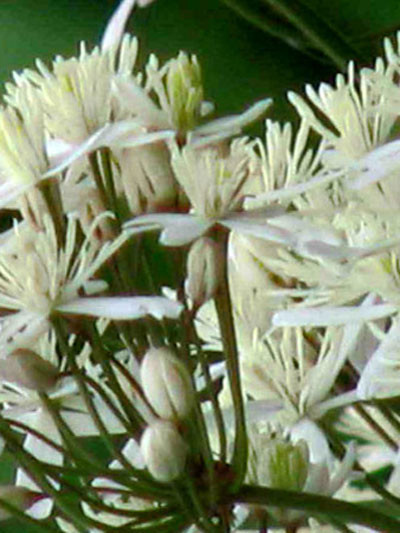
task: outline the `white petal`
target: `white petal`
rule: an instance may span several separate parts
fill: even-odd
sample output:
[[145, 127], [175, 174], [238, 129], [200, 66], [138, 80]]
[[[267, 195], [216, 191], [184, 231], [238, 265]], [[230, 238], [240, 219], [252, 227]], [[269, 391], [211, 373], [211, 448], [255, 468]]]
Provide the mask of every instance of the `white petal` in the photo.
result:
[[188, 214], [179, 214], [159, 213], [139, 216], [129, 222], [124, 226], [129, 229], [135, 226], [139, 226], [142, 224], [150, 226], [154, 224], [154, 227], [163, 227], [160, 237], [160, 243], [167, 246], [179, 246], [187, 244], [199, 237], [209, 229], [213, 225], [212, 221], [204, 219]]
[[166, 130], [162, 131], [158, 131], [150, 133], [136, 134], [124, 137], [123, 139], [118, 139], [114, 142], [110, 142], [109, 144], [112, 148], [115, 143], [116, 147], [121, 149], [124, 148], [128, 148], [137, 147], [158, 142], [172, 140], [176, 135], [175, 131], [171, 130]]
[[316, 463], [310, 462], [308, 469], [308, 476], [305, 485], [303, 489], [304, 492], [320, 494], [324, 494], [328, 491], [329, 483], [329, 478], [330, 476], [328, 467], [325, 462]]
[[53, 500], [50, 498], [43, 498], [34, 504], [27, 510], [24, 512], [36, 520], [41, 520], [45, 519], [49, 517], [53, 508]]
[[214, 120], [206, 124], [195, 129], [194, 132], [196, 135], [210, 135], [218, 133], [222, 130], [240, 130], [249, 124], [259, 119], [266, 111], [272, 103], [272, 99], [265, 99], [256, 103], [243, 113]]
[[255, 423], [265, 421], [269, 421], [277, 413], [284, 407], [283, 401], [278, 399], [272, 399], [268, 400], [261, 400], [248, 402], [245, 407], [246, 411], [246, 415], [249, 422]]
[[398, 370], [400, 359], [399, 355], [400, 335], [400, 322], [398, 321], [393, 323], [389, 331], [367, 363], [361, 374], [357, 387], [357, 393], [359, 398], [363, 400], [373, 398], [385, 398], [393, 396], [398, 396], [400, 393], [400, 378]]
[[327, 184], [342, 176], [343, 172], [334, 172], [315, 177], [305, 183], [301, 183], [283, 188], [284, 189], [272, 190], [252, 197], [248, 197], [245, 201], [245, 208], [248, 209], [259, 207], [264, 204], [280, 200], [288, 200], [309, 190], [319, 185]]
[[[54, 447], [47, 444], [42, 440], [31, 434], [28, 434], [24, 441], [24, 448], [37, 458], [48, 463], [56, 465], [61, 465], [63, 461], [63, 455], [56, 449]], [[35, 430], [36, 430], [42, 433], [51, 440], [60, 445], [61, 441], [60, 435], [56, 426], [50, 414], [43, 409], [38, 409], [34, 412], [30, 413], [30, 423], [28, 423], [28, 416], [25, 416], [24, 422]]]
[[187, 142], [192, 148], [199, 149], [214, 144], [218, 143], [228, 138], [241, 133], [240, 129], [232, 129], [228, 130], [223, 130], [217, 133], [211, 135], [203, 136], [196, 136], [196, 129], [192, 132], [188, 132], [187, 138]]
[[[63, 409], [62, 412], [62, 416], [75, 435], [82, 436], [99, 436], [99, 431], [91, 416], [87, 413], [82, 412], [70, 411]], [[119, 420], [108, 407], [100, 398], [96, 397], [93, 400], [94, 407], [97, 413], [110, 434], [116, 434], [124, 432], [125, 429]]]
[[28, 311], [23, 310], [7, 317], [2, 321], [0, 331], [0, 353], [2, 358], [18, 347], [27, 346], [29, 342], [37, 337], [48, 329], [48, 321], [46, 316], [36, 315]]
[[314, 419], [321, 418], [326, 412], [332, 409], [349, 405], [359, 400], [356, 390], [352, 390], [347, 392], [326, 400], [318, 404], [310, 409], [310, 413]]
[[113, 14], [106, 27], [101, 42], [101, 49], [104, 51], [111, 48], [120, 42], [125, 29], [125, 26], [131, 12], [135, 5], [136, 0], [122, 0], [120, 4]]
[[394, 463], [394, 468], [390, 476], [390, 477], [387, 488], [390, 491], [398, 497], [400, 496], [400, 459], [399, 454], [398, 452], [395, 460]]
[[232, 218], [220, 220], [219, 222], [226, 227], [237, 232], [273, 242], [284, 244], [291, 246], [295, 246], [295, 239], [290, 231], [272, 225], [266, 222], [262, 223], [256, 221], [252, 221], [243, 217], [242, 220], [238, 217], [236, 218]]
[[55, 167], [62, 163], [62, 161], [68, 157], [77, 149], [79, 145], [70, 143], [63, 140], [59, 138], [55, 139], [51, 138], [46, 141], [46, 151], [51, 167]]
[[182, 304], [163, 297], [155, 296], [146, 297], [110, 297], [88, 298], [81, 298], [62, 305], [57, 308], [58, 311], [66, 313], [108, 318], [114, 320], [128, 320], [140, 318], [147, 315], [151, 315], [159, 319], [164, 317], [173, 318], [177, 318], [182, 310]]
[[369, 153], [356, 164], [356, 169], [360, 170], [361, 174], [360, 176], [346, 184], [349, 189], [359, 189], [376, 182], [387, 176], [400, 167], [400, 141], [396, 140], [388, 143], [375, 149]]
[[7, 181], [0, 185], [0, 208], [9, 207], [12, 202], [17, 198], [24, 193], [28, 192], [31, 188], [35, 187], [37, 183], [27, 183], [16, 184], [15, 182]]
[[335, 494], [341, 487], [348, 478], [352, 470], [356, 458], [355, 443], [351, 441], [346, 451], [345, 457], [343, 459], [338, 470], [334, 474], [329, 484], [329, 495]]
[[[37, 520], [41, 520], [47, 518], [51, 513], [53, 506], [53, 500], [50, 498], [44, 498], [32, 505], [29, 509], [25, 511], [28, 515]], [[35, 491], [41, 492], [40, 486], [36, 484], [26, 472], [22, 469], [18, 467], [16, 478], [16, 486], [23, 487]]]
[[212, 223], [199, 219], [195, 217], [187, 216], [184, 221], [184, 223], [164, 228], [160, 236], [160, 243], [166, 246], [180, 246], [188, 244], [202, 235], [212, 226]]
[[303, 418], [289, 430], [294, 442], [301, 440], [305, 440], [308, 445], [310, 453], [310, 460], [314, 463], [330, 463], [332, 459], [332, 455], [330, 451], [327, 439], [323, 431], [311, 420], [307, 418]]
[[367, 307], [326, 307], [293, 309], [289, 310], [279, 311], [273, 315], [272, 324], [277, 327], [288, 326], [314, 326], [319, 327], [333, 325], [342, 325], [351, 322], [367, 321], [382, 318], [391, 315], [397, 311], [397, 307], [389, 304], [380, 304]]
[[126, 138], [130, 134], [135, 131], [137, 132], [138, 143], [142, 138], [137, 120], [126, 120], [110, 124], [110, 122], [104, 126], [93, 134], [81, 144], [77, 146], [73, 146], [67, 153], [66, 157], [55, 167], [49, 170], [44, 176], [46, 178], [54, 175], [60, 172], [69, 166], [78, 159], [88, 154], [101, 147], [117, 144], [119, 140]]
[[128, 79], [124, 76], [117, 76], [113, 82], [113, 90], [124, 104], [142, 125], [159, 129], [169, 129], [171, 124], [166, 113], [157, 107], [143, 88], [132, 79]]

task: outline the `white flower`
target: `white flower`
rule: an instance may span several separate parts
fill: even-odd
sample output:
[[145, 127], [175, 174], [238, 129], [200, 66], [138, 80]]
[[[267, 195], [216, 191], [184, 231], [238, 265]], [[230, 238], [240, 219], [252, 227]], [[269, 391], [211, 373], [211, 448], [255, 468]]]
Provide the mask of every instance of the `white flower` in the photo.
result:
[[241, 352], [241, 358], [244, 388], [249, 396], [253, 398], [247, 402], [248, 417], [250, 421], [266, 421], [282, 424], [295, 440], [302, 439], [306, 440], [310, 450], [312, 460], [318, 462], [331, 456], [325, 435], [315, 422], [330, 409], [351, 403], [358, 399], [354, 391], [337, 395], [331, 393], [333, 386], [338, 375], [350, 354], [355, 333], [350, 326], [341, 330], [329, 329], [321, 340], [321, 346], [318, 352], [309, 344], [301, 330], [284, 329], [281, 336], [270, 335], [263, 340], [254, 339], [254, 344]]
[[[175, 130], [178, 139], [183, 140], [187, 137], [187, 141], [198, 146], [213, 143], [240, 133], [245, 126], [261, 117], [270, 105], [272, 100], [266, 99], [258, 102], [242, 114], [230, 116], [225, 118], [213, 120], [203, 125], [199, 125], [201, 119], [213, 110], [212, 104], [203, 100], [203, 91], [200, 68], [195, 56], [188, 57], [185, 53], [180, 52], [177, 58], [171, 60], [160, 68], [158, 60], [155, 55], [150, 56], [146, 69], [147, 78], [144, 87], [134, 77], [118, 76], [114, 82], [114, 89], [123, 106], [130, 110], [141, 124], [152, 131], [157, 130]], [[157, 104], [151, 97], [151, 92], [155, 95]]]
[[126, 224], [127, 229], [145, 224], [146, 229], [159, 226], [163, 228], [160, 238], [161, 243], [168, 246], [178, 246], [186, 244], [201, 236], [217, 224], [239, 232], [256, 236], [270, 241], [295, 245], [299, 240], [297, 234], [301, 232], [302, 224], [299, 220], [294, 233], [289, 227], [295, 223], [293, 218], [289, 216], [283, 217], [284, 210], [279, 207], [271, 207], [260, 211], [256, 210], [245, 212], [241, 210], [246, 190], [258, 162], [254, 150], [254, 145], [245, 138], [233, 140], [227, 156], [222, 156], [218, 147], [201, 149], [188, 145], [180, 151], [176, 145], [172, 145], [172, 165], [179, 183], [190, 201], [192, 209], [189, 214], [165, 213], [144, 215], [136, 218]]
[[[273, 435], [261, 424], [251, 426], [250, 435], [249, 477], [251, 482], [273, 488], [291, 490], [327, 495], [332, 495], [336, 493], [350, 476], [355, 459], [355, 448], [353, 444], [349, 446], [342, 463], [333, 472], [331, 467], [326, 460], [310, 460], [308, 447], [305, 441], [299, 440], [296, 444], [283, 438], [281, 434]], [[282, 523], [290, 523], [302, 517], [302, 512], [275, 508], [268, 510]]]
[[121, 320], [140, 317], [147, 314], [152, 314], [159, 318], [163, 316], [177, 317], [181, 310], [181, 305], [160, 297], [107, 297], [93, 299], [80, 297], [81, 291], [90, 296], [104, 290], [108, 286], [104, 281], [93, 279], [97, 271], [126, 240], [126, 235], [122, 234], [113, 241], [101, 245], [91, 236], [99, 221], [105, 214], [95, 220], [89, 233], [77, 252], [77, 220], [72, 217], [68, 218], [66, 241], [64, 249], [60, 248], [53, 224], [48, 216], [44, 218], [45, 227], [43, 231], [20, 231], [16, 228], [12, 250], [0, 255], [0, 305], [10, 313], [1, 318], [0, 344], [3, 357], [22, 343], [48, 329], [50, 315], [55, 312], [80, 314]]
[[0, 205], [10, 207], [12, 201], [23, 193], [33, 188], [43, 177], [49, 166], [45, 148], [44, 117], [42, 107], [37, 90], [24, 84], [18, 92], [15, 103], [17, 108], [10, 106], [0, 108]]
[[340, 169], [346, 178], [355, 177], [363, 170], [363, 157], [387, 140], [396, 119], [394, 113], [387, 104], [383, 87], [392, 82], [393, 70], [385, 68], [382, 60], [378, 60], [375, 71], [363, 70], [359, 73], [359, 88], [356, 88], [354, 66], [353, 62], [349, 63], [347, 79], [341, 74], [337, 75], [335, 88], [325, 83], [320, 85], [318, 92], [309, 85], [306, 86], [306, 94], [313, 105], [325, 115], [326, 121], [318, 119], [312, 110], [311, 106], [295, 93], [289, 93], [289, 99], [296, 108], [303, 120], [322, 136], [323, 142], [323, 163], [326, 168]]

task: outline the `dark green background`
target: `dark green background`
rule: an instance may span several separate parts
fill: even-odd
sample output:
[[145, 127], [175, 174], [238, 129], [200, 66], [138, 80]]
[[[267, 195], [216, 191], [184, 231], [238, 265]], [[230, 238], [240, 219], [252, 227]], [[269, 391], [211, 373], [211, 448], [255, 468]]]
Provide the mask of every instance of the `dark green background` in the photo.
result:
[[[274, 118], [287, 118], [284, 93], [289, 89], [301, 89], [305, 82], [317, 83], [320, 79], [331, 80], [335, 69], [323, 66], [276, 39], [270, 37], [240, 18], [219, 0], [157, 0], [152, 6], [137, 12], [129, 27], [140, 37], [142, 56], [146, 56], [149, 51], [155, 51], [161, 58], [169, 58], [181, 49], [198, 54], [203, 68], [208, 97], [217, 102], [219, 114], [240, 110], [260, 97], [271, 96], [275, 99]], [[32, 65], [36, 56], [49, 60], [57, 54], [68, 56], [75, 53], [80, 40], [96, 43], [112, 10], [119, 3], [111, 0], [0, 0], [0, 42], [1, 48], [0, 81], [9, 78], [12, 70]], [[307, 4], [314, 7], [349, 38], [357, 39], [368, 33], [384, 33], [385, 29], [400, 25], [400, 1], [392, 0], [307, 0]]]

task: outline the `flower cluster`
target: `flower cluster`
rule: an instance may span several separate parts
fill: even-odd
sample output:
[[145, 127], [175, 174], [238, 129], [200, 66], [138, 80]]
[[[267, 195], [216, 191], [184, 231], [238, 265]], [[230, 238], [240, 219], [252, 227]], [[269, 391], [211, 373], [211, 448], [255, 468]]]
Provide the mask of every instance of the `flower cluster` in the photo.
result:
[[[78, 58], [61, 58], [17, 73], [7, 86], [0, 112], [0, 200], [5, 228], [0, 235], [0, 446], [15, 458], [15, 477], [0, 489], [0, 520], [14, 515], [23, 523], [40, 521], [43, 531], [86, 532], [146, 532], [308, 531], [363, 531], [398, 531], [400, 481], [400, 412], [395, 398], [400, 395], [400, 220], [399, 155], [400, 47], [385, 41], [385, 59], [378, 59], [374, 68], [338, 75], [335, 86], [306, 87], [305, 96], [288, 94], [301, 119], [299, 129], [267, 120], [265, 139], [243, 136], [243, 128], [265, 116], [271, 100], [259, 101], [239, 115], [210, 120], [213, 105], [205, 99], [199, 62], [183, 52], [163, 64], [152, 54], [142, 71], [136, 67], [138, 41], [123, 32], [135, 3], [142, 8], [148, 1], [123, 0], [109, 21], [100, 45], [92, 50], [82, 44]], [[365, 511], [355, 500], [390, 500], [391, 512]], [[389, 467], [380, 478], [371, 474], [382, 467]]]

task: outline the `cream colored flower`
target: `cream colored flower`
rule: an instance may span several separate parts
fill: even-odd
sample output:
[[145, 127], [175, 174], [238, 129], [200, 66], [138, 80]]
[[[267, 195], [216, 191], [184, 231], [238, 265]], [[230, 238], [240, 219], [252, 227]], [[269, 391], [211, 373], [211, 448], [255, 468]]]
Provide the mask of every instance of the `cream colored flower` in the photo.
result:
[[115, 319], [136, 318], [147, 314], [177, 316], [182, 308], [179, 304], [160, 297], [102, 297], [94, 299], [79, 296], [82, 291], [89, 296], [103, 291], [108, 286], [102, 279], [95, 279], [96, 272], [126, 240], [126, 235], [122, 234], [113, 241], [101, 245], [92, 237], [100, 218], [93, 223], [91, 230], [77, 251], [76, 251], [78, 222], [73, 216], [68, 219], [65, 249], [60, 248], [53, 223], [48, 216], [44, 218], [45, 227], [43, 231], [19, 231], [16, 227], [12, 247], [0, 255], [0, 305], [9, 313], [1, 318], [0, 345], [3, 356], [22, 344], [48, 329], [50, 315], [55, 312], [80, 314]]

